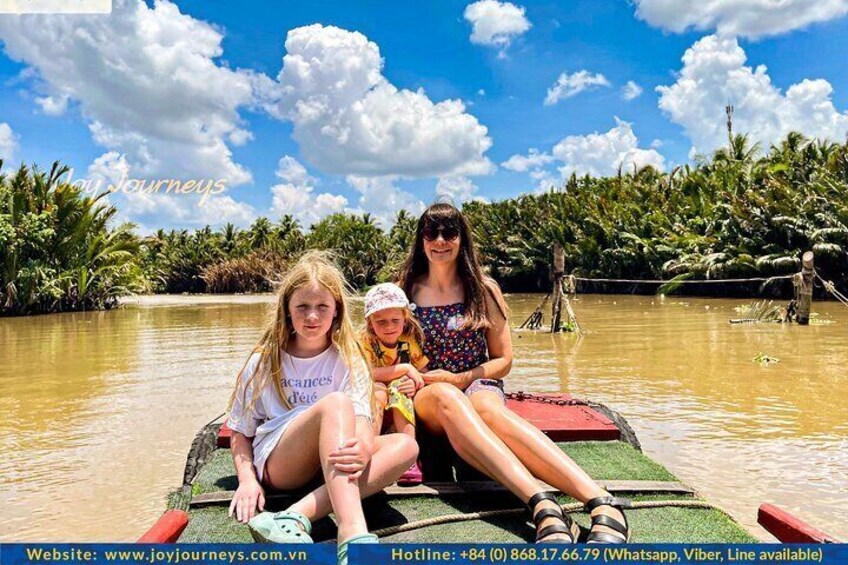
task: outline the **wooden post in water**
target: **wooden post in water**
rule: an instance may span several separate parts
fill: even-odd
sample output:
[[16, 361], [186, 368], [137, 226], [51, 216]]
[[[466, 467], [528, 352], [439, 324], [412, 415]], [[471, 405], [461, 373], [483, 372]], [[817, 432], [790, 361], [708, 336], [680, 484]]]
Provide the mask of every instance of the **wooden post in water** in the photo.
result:
[[553, 294], [551, 324], [551, 333], [555, 333], [561, 331], [561, 320], [563, 296], [563, 291], [562, 289], [565, 265], [564, 264], [564, 252], [562, 247], [559, 243], [555, 243], [554, 247], [553, 276]]
[[809, 251], [803, 254], [802, 259], [802, 268], [801, 272], [796, 274], [793, 280], [795, 288], [795, 297], [797, 308], [796, 319], [799, 325], [808, 325], [809, 321], [812, 299], [814, 276], [814, 256], [813, 252]]

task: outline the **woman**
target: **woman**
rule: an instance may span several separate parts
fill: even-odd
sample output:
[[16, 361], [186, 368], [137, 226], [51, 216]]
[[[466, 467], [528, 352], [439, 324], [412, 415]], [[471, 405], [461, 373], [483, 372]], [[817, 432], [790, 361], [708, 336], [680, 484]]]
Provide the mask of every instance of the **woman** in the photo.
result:
[[429, 433], [446, 436], [457, 453], [470, 465], [501, 483], [529, 506], [537, 528], [537, 542], [575, 542], [580, 531], [567, 515], [563, 515], [554, 495], [540, 490], [539, 479], [585, 503], [592, 516], [592, 528], [586, 541], [604, 543], [624, 543], [630, 538], [627, 522], [621, 510], [630, 502], [609, 495], [539, 430], [506, 407], [502, 379], [509, 372], [512, 362], [512, 348], [505, 301], [497, 284], [482, 273], [468, 225], [460, 212], [451, 204], [437, 203], [428, 208], [419, 219], [415, 242], [401, 269], [400, 285], [415, 304], [425, 334], [424, 353], [430, 360], [430, 371], [423, 375], [426, 386], [416, 394], [414, 405], [419, 421]]

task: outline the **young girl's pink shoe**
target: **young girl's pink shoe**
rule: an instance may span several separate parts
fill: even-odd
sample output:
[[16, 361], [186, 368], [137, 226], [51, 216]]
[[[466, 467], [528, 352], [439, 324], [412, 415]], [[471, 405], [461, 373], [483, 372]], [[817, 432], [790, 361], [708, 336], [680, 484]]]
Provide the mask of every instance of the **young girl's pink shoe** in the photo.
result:
[[420, 485], [423, 481], [423, 476], [421, 471], [417, 462], [416, 462], [397, 480], [397, 484], [403, 486]]

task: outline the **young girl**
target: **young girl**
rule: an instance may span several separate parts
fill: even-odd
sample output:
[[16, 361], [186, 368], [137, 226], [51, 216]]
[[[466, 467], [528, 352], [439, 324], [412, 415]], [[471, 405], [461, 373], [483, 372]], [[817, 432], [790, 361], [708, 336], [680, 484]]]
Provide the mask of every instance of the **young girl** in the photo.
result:
[[[415, 423], [412, 397], [424, 384], [421, 373], [426, 372], [428, 361], [421, 348], [423, 333], [420, 326], [410, 313], [410, 304], [403, 290], [390, 282], [374, 286], [365, 296], [365, 330], [362, 337], [362, 346], [371, 365], [378, 407], [375, 416], [375, 433], [379, 434], [382, 426], [383, 413], [389, 410], [394, 430], [415, 438]], [[415, 462], [398, 480], [398, 484], [421, 484], [423, 475]]]
[[[360, 500], [396, 480], [417, 457], [417, 444], [403, 433], [374, 438], [371, 425], [372, 385], [368, 367], [355, 338], [346, 303], [345, 283], [341, 274], [322, 254], [308, 253], [287, 273], [278, 291], [274, 309], [260, 342], [240, 373], [233, 396], [228, 424], [233, 431], [231, 446], [239, 484], [228, 512], [249, 526], [255, 540], [285, 543], [310, 542], [311, 522], [334, 511], [338, 525], [339, 563], [347, 563], [347, 544], [376, 542], [376, 537], [368, 533]], [[257, 512], [265, 508], [264, 488], [287, 490], [303, 487], [321, 471], [325, 483], [281, 513]]]

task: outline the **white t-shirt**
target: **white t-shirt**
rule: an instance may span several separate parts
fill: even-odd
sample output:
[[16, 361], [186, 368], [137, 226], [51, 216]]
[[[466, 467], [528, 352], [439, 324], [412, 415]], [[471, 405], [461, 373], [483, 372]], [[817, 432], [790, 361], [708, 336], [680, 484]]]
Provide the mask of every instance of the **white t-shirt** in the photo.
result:
[[269, 383], [261, 393], [250, 412], [247, 408], [253, 393], [253, 383], [260, 379], [257, 375], [244, 395], [247, 381], [256, 369], [260, 359], [260, 353], [255, 353], [250, 357], [239, 378], [239, 386], [228, 421], [228, 426], [233, 430], [253, 439], [254, 463], [258, 478], [262, 480], [266, 461], [291, 421], [298, 415], [327, 394], [338, 391], [346, 392], [352, 399], [355, 415], [371, 418], [370, 399], [370, 377], [363, 358], [354, 369], [356, 377], [352, 379], [350, 370], [334, 344], [323, 352], [311, 358], [296, 358], [284, 352], [281, 357], [281, 378], [283, 389], [292, 407], [291, 411], [283, 405], [273, 384]]

